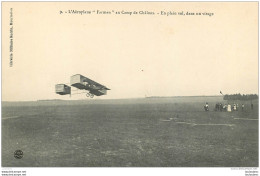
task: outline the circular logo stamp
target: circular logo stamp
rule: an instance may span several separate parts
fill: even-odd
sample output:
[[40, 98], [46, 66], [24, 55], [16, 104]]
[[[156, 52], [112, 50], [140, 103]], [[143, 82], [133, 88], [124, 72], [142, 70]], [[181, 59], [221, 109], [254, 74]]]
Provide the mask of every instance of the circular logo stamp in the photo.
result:
[[23, 156], [23, 152], [20, 150], [16, 150], [14, 153], [14, 157], [17, 159], [21, 159]]

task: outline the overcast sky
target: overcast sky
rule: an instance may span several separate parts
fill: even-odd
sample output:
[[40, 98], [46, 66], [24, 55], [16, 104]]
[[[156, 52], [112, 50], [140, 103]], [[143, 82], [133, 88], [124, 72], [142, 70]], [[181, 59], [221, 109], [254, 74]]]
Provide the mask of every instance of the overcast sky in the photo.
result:
[[[102, 96], [97, 98], [132, 98], [150, 96], [183, 96], [206, 95], [219, 95], [220, 89], [224, 94], [243, 93], [258, 93], [258, 2], [245, 3], [241, 2], [232, 3], [142, 3], [17, 3], [3, 3], [2, 15], [3, 20], [2, 79], [2, 101], [22, 101], [44, 99], [84, 99], [86, 95], [62, 96], [55, 94], [55, 83], [70, 83], [70, 75], [81, 74], [102, 84], [111, 89], [106, 96]], [[172, 11], [179, 12], [210, 12], [215, 14], [210, 17], [205, 15], [197, 16], [127, 15], [79, 15], [59, 14], [60, 10], [71, 10], [109, 10], [122, 11], [153, 11], [157, 13]], [[13, 7], [14, 31], [14, 50], [13, 67], [9, 67], [9, 33], [10, 7]]]

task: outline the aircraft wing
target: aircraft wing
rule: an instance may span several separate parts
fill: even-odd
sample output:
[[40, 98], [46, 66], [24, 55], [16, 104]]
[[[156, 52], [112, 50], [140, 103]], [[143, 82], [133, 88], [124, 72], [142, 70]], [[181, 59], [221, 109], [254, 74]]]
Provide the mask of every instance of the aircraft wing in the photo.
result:
[[71, 85], [79, 89], [83, 89], [88, 90], [92, 89], [97, 90], [111, 90], [105, 86], [94, 81], [82, 75], [78, 74], [71, 76]]
[[83, 82], [87, 82], [92, 85], [95, 85], [97, 87], [101, 87], [102, 89], [111, 90], [105, 86], [94, 81], [86, 77], [85, 77], [83, 81]]

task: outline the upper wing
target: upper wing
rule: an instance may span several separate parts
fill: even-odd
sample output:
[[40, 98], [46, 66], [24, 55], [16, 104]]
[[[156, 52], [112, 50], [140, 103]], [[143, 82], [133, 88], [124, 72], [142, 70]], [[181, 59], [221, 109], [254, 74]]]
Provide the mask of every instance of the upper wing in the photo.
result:
[[71, 86], [78, 88], [78, 89], [82, 89], [89, 90], [91, 89], [98, 90], [111, 90], [105, 86], [94, 81], [82, 75], [78, 74], [75, 75], [71, 76], [71, 82], [70, 80]]
[[94, 81], [86, 77], [84, 77], [83, 82], [86, 82], [91, 85], [99, 89], [102, 89], [111, 90], [105, 86]]

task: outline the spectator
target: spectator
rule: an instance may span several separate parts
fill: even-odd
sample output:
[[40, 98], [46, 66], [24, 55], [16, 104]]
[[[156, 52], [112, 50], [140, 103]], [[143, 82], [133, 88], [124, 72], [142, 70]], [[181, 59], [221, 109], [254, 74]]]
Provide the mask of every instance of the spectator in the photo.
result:
[[227, 111], [227, 107], [226, 103], [223, 107], [223, 110], [226, 111]]
[[221, 111], [223, 110], [223, 106], [221, 102], [219, 105], [220, 112]]
[[244, 104], [242, 104], [241, 109], [242, 107], [242, 112], [244, 109]]
[[205, 111], [209, 111], [209, 106], [207, 102], [206, 103], [204, 107]]
[[228, 112], [231, 112], [231, 106], [232, 105], [228, 104], [227, 109]]
[[236, 104], [234, 104], [233, 109], [235, 112], [236, 110]]

